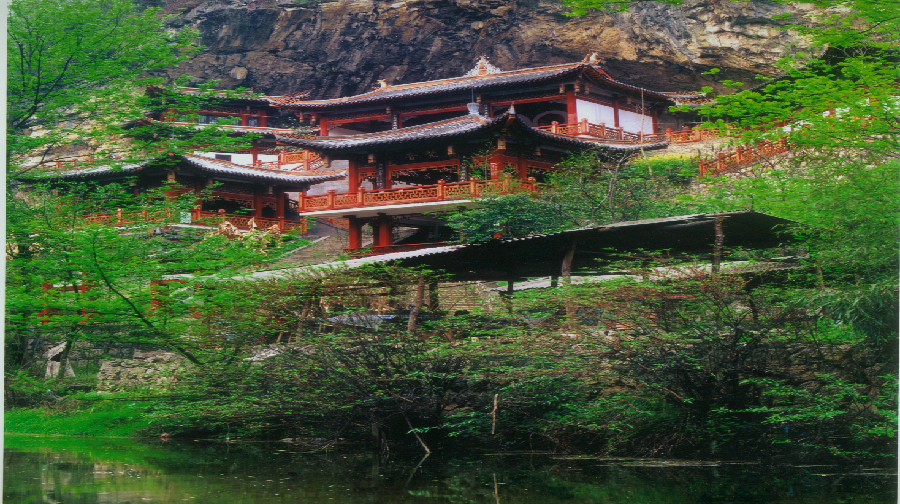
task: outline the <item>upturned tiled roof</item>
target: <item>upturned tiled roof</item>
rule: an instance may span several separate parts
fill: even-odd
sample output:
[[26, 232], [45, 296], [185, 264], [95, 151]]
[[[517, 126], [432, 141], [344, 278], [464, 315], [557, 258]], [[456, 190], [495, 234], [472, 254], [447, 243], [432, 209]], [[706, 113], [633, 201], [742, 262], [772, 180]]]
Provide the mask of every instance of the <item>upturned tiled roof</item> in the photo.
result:
[[[305, 172], [267, 169], [237, 164], [225, 161], [193, 155], [181, 155], [181, 159], [201, 171], [220, 174], [237, 176], [261, 181], [302, 185], [341, 179], [346, 175], [346, 170], [334, 170], [311, 172]], [[156, 159], [138, 164], [128, 164], [118, 167], [103, 165], [84, 169], [66, 170], [54, 175], [45, 175], [46, 179], [55, 178], [65, 180], [100, 178], [106, 175], [123, 174], [128, 175], [135, 174], [147, 167], [156, 164]]]
[[142, 118], [141, 120], [171, 125], [175, 126], [190, 127], [199, 130], [204, 128], [213, 127], [223, 128], [223, 129], [240, 133], [252, 133], [276, 135], [290, 135], [294, 133], [294, 130], [289, 128], [281, 128], [259, 127], [222, 124], [201, 124], [189, 122], [165, 121], [158, 121], [151, 118]]
[[515, 130], [519, 134], [536, 137], [549, 141], [582, 148], [600, 148], [624, 151], [663, 148], [667, 146], [667, 142], [637, 145], [626, 141], [619, 141], [586, 136], [578, 136], [559, 134], [533, 128], [527, 125], [515, 116], [508, 112], [492, 119], [474, 114], [396, 130], [348, 136], [332, 136], [307, 139], [276, 135], [276, 139], [285, 143], [301, 146], [316, 151], [343, 151], [371, 147], [393, 145], [473, 135], [491, 130], [503, 128]]
[[346, 170], [332, 170], [325, 172], [303, 172], [268, 169], [236, 164], [230, 162], [192, 155], [183, 155], [183, 159], [190, 164], [204, 171], [223, 174], [244, 176], [253, 179], [285, 183], [303, 184], [316, 183], [339, 179], [346, 176]]
[[471, 75], [473, 71], [461, 77], [397, 85], [386, 85], [373, 91], [354, 96], [321, 100], [293, 100], [290, 105], [306, 109], [310, 109], [341, 105], [348, 105], [464, 90], [470, 90], [552, 80], [562, 76], [576, 75], [582, 73], [589, 75], [599, 82], [605, 82], [615, 87], [641, 92], [649, 96], [676, 102], [680, 99], [700, 98], [704, 93], [676, 93], [655, 91], [619, 82], [610, 76], [591, 60], [582, 62], [508, 71], [489, 71], [482, 75]]
[[[224, 90], [202, 90], [198, 88], [182, 87], [178, 87], [174, 89], [177, 93], [190, 96], [204, 96], [212, 98], [219, 97], [252, 102], [271, 104], [275, 105], [280, 104], [288, 104], [292, 101], [306, 99], [311, 95], [312, 90], [284, 95], [273, 96], [258, 94], [250, 92], [240, 92]], [[163, 88], [156, 86], [149, 86], [148, 90], [152, 92], [162, 92]]]

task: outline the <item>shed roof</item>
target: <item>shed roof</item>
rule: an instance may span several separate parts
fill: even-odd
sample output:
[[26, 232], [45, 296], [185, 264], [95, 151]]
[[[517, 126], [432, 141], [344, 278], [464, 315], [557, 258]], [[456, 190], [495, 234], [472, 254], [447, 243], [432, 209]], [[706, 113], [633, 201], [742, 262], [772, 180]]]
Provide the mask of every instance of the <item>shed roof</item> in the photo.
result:
[[[377, 263], [408, 267], [424, 267], [449, 273], [457, 280], [520, 280], [559, 274], [563, 257], [573, 244], [576, 246], [571, 271], [590, 271], [604, 268], [600, 261], [608, 260], [617, 253], [642, 253], [646, 251], [667, 251], [672, 254], [710, 254], [715, 237], [715, 222], [721, 218], [727, 248], [760, 248], [776, 246], [790, 238], [782, 233], [792, 221], [752, 211], [695, 214], [624, 222], [513, 239], [491, 241], [466, 245], [454, 245], [368, 257], [312, 267], [327, 268], [342, 265], [353, 267]], [[253, 274], [254, 278], [268, 278], [281, 276], [287, 272], [272, 271]]]

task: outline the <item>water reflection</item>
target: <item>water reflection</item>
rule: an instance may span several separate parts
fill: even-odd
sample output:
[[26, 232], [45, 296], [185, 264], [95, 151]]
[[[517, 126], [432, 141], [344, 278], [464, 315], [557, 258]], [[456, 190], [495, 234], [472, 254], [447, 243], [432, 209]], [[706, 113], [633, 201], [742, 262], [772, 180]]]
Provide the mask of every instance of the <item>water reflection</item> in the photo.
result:
[[867, 503], [896, 502], [895, 475], [881, 471], [855, 472], [824, 466], [771, 468], [757, 464], [681, 463], [669, 461], [610, 460], [557, 457], [544, 454], [489, 454], [464, 458], [388, 459], [371, 454], [336, 451], [309, 452], [295, 446], [275, 443], [159, 442], [144, 444], [123, 440], [109, 440], [7, 436], [5, 442], [3, 502], [88, 504], [111, 503], [301, 503], [481, 503], [504, 504], [541, 503], [757, 503], [804, 502], [822, 504], [842, 502]]

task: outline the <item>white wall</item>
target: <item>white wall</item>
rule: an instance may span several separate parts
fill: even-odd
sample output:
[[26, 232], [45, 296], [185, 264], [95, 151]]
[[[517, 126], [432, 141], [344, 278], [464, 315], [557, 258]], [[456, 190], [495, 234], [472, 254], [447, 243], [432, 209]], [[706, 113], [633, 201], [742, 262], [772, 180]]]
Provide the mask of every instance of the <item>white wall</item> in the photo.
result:
[[652, 117], [619, 109], [619, 125], [627, 132], [637, 133], [641, 132], [646, 133], [653, 133], [653, 124]]
[[576, 99], [576, 110], [579, 121], [583, 119], [587, 119], [589, 123], [596, 124], [604, 123], [608, 127], [614, 127], [615, 123], [614, 108], [610, 106], [595, 103]]

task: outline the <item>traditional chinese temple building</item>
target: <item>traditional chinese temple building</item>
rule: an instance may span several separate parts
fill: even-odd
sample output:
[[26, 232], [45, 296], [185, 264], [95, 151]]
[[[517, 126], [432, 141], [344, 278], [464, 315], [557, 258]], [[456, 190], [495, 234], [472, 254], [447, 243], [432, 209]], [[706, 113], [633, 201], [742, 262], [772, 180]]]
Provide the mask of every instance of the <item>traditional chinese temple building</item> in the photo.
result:
[[[149, 190], [161, 187], [167, 182], [176, 182], [180, 187], [179, 192], [198, 192], [210, 186], [209, 197], [197, 200], [197, 204], [188, 215], [181, 216], [180, 223], [188, 225], [212, 225], [224, 218], [240, 229], [279, 227], [279, 231], [305, 233], [306, 221], [298, 214], [298, 202], [290, 197], [290, 193], [303, 193], [315, 184], [346, 177], [345, 171], [323, 170], [312, 172], [289, 171], [240, 165], [226, 161], [191, 155], [184, 155], [174, 162], [170, 160], [127, 165], [117, 168], [102, 166], [61, 172], [56, 179], [64, 181], [127, 182], [130, 191], [138, 195]], [[92, 214], [88, 218], [93, 221], [126, 222], [129, 217], [111, 208], [109, 213]]]
[[[156, 116], [141, 119], [200, 129], [215, 125], [238, 135], [257, 135], [248, 149], [230, 152], [197, 152], [195, 156], [184, 156], [175, 170], [147, 165], [124, 171], [93, 169], [64, 173], [61, 178], [113, 179], [137, 174], [141, 185], [164, 176], [194, 189], [219, 180], [223, 185], [196, 210], [195, 222], [206, 212], [225, 212], [236, 225], [247, 227], [236, 209], [247, 208], [258, 226], [262, 219], [276, 219], [282, 227], [294, 218], [309, 217], [327, 220], [349, 228], [349, 251], [363, 250], [362, 227], [371, 225], [373, 242], [363, 253], [382, 253], [434, 245], [441, 240], [441, 219], [434, 213], [461, 205], [475, 205], [473, 199], [486, 191], [531, 191], [569, 154], [591, 150], [607, 162], [619, 164], [640, 150], [665, 148], [676, 130], [697, 119], [685, 113], [669, 111], [671, 107], [706, 100], [702, 93], [656, 91], [623, 83], [609, 76], [593, 54], [580, 62], [508, 71], [499, 70], [482, 57], [473, 69], [461, 77], [395, 85], [383, 81], [371, 92], [336, 99], [310, 100], [311, 92], [274, 96], [232, 91], [210, 91], [180, 87], [179, 94], [199, 97], [199, 110], [183, 110], [175, 99]], [[395, 243], [396, 228], [430, 230], [403, 243]], [[162, 90], [149, 88], [150, 95]]]

